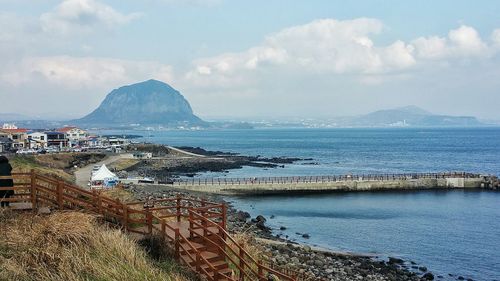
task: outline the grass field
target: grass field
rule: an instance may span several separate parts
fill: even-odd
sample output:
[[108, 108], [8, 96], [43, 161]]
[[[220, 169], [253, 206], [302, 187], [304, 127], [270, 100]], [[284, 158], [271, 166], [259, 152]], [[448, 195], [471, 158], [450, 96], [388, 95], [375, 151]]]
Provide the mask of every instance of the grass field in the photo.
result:
[[0, 223], [2, 227], [0, 231], [0, 280], [55, 280], [166, 280], [179, 281], [192, 280], [182, 274], [187, 271], [171, 260], [165, 259], [158, 261], [152, 260], [143, 249], [119, 230], [110, 228], [97, 222], [94, 216], [78, 212], [57, 212], [47, 216], [34, 216], [30, 214], [19, 214], [6, 211], [0, 211]]

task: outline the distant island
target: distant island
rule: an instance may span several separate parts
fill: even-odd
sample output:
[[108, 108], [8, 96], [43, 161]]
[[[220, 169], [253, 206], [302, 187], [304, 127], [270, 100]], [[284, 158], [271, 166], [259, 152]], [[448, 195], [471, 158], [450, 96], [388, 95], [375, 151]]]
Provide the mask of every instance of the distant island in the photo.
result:
[[400, 127], [473, 127], [496, 126], [500, 124], [490, 124], [479, 121], [476, 117], [468, 116], [455, 116], [435, 114], [427, 111], [416, 106], [407, 106], [392, 109], [380, 110], [366, 114], [357, 116], [336, 117], [325, 119], [314, 119], [310, 118], [304, 119], [297, 118], [292, 120], [271, 120], [255, 122], [251, 122], [252, 126], [259, 127], [320, 128], [373, 128]]
[[344, 125], [360, 127], [440, 127], [467, 127], [482, 126], [486, 125], [475, 118], [477, 117], [467, 116], [454, 116], [434, 114], [415, 106], [408, 106], [392, 109], [376, 111], [365, 115], [350, 118], [346, 118]]
[[176, 90], [166, 83], [156, 80], [150, 80], [121, 87], [110, 92], [98, 108], [83, 118], [69, 121], [70, 123], [82, 126], [93, 127], [126, 126], [153, 126], [176, 127], [182, 126], [191, 127], [196, 126], [203, 127], [207, 127], [208, 123], [202, 120], [194, 114], [189, 102]]

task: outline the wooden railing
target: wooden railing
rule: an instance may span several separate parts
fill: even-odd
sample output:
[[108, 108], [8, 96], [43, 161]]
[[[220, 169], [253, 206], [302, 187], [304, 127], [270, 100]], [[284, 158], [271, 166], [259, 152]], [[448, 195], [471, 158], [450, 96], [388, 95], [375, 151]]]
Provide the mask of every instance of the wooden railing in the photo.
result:
[[[212, 244], [223, 254], [237, 270], [237, 280], [268, 280], [268, 275], [271, 274], [279, 278], [279, 280], [296, 280], [295, 277], [291, 277], [284, 274], [279, 271], [266, 266], [261, 262], [257, 261], [237, 242], [232, 237], [223, 227], [207, 218], [197, 210], [189, 210], [190, 236], [192, 238], [199, 237]], [[193, 230], [202, 229], [204, 235], [198, 234]], [[214, 240], [214, 236], [218, 240], [222, 241], [222, 245], [217, 244]]]
[[[149, 200], [145, 202], [124, 203], [104, 196], [98, 191], [90, 191], [37, 173], [32, 170], [30, 173], [16, 173], [9, 177], [0, 177], [0, 179], [13, 179], [14, 187], [1, 187], [0, 191], [12, 190], [15, 194], [8, 198], [0, 198], [2, 202], [30, 205], [28, 209], [36, 210], [42, 207], [48, 207], [61, 210], [70, 209], [82, 210], [98, 214], [100, 219], [120, 226], [126, 231], [143, 235], [158, 235], [163, 238], [172, 249], [176, 258], [209, 280], [267, 280], [267, 275], [272, 274], [283, 280], [296, 280], [296, 279], [258, 262], [250, 255], [231, 236], [226, 230], [227, 208], [225, 204], [215, 203], [202, 200], [180, 197]], [[233, 274], [221, 273], [214, 264], [204, 257], [202, 249], [194, 245], [194, 241], [202, 242], [208, 248], [213, 249], [221, 259], [232, 265]], [[181, 223], [188, 224], [188, 235], [182, 233]]]
[[342, 175], [318, 176], [305, 176], [283, 177], [265, 177], [243, 178], [216, 178], [176, 179], [172, 185], [236, 185], [267, 184], [283, 184], [306, 183], [320, 183], [333, 182], [356, 181], [385, 181], [400, 180], [423, 179], [463, 178], [478, 178], [482, 175], [472, 173], [460, 172], [448, 172], [444, 173], [414, 173], [392, 174], [364, 174]]

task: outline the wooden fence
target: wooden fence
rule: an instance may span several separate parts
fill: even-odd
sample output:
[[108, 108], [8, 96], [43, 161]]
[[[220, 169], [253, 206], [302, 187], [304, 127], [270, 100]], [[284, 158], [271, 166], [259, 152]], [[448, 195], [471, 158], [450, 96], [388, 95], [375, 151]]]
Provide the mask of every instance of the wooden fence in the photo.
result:
[[82, 210], [98, 214], [101, 219], [121, 226], [123, 230], [143, 236], [156, 235], [162, 237], [173, 251], [175, 258], [209, 280], [268, 280], [270, 274], [282, 280], [302, 280], [297, 276], [291, 277], [279, 269], [270, 267], [264, 262], [255, 260], [228, 232], [226, 227], [227, 213], [227, 205], [207, 201], [180, 197], [159, 199], [142, 202], [125, 203], [102, 195], [99, 191], [90, 191], [32, 171], [28, 173], [16, 173], [9, 177], [0, 177], [0, 179], [14, 179], [14, 187], [0, 187], [1, 191], [13, 190], [15, 194], [9, 198], [0, 198], [0, 201], [12, 203], [21, 209], [31, 209], [35, 211], [43, 206], [61, 210]]

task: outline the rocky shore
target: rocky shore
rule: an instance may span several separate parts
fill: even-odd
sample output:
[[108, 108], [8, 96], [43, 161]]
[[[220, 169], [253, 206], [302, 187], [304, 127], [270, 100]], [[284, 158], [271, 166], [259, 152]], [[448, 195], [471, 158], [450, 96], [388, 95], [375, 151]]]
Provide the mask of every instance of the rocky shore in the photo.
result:
[[284, 168], [284, 164], [289, 164], [304, 160], [310, 161], [312, 159], [305, 159], [285, 157], [274, 157], [270, 158], [258, 156], [245, 156], [232, 153], [217, 151], [210, 151], [197, 147], [178, 147], [182, 150], [195, 155], [184, 155], [165, 146], [152, 144], [139, 144], [128, 147], [128, 152], [149, 152], [153, 154], [153, 159], [144, 159], [133, 165], [126, 168], [123, 172], [130, 176], [152, 177], [162, 181], [166, 181], [180, 177], [194, 177], [196, 174], [204, 172], [226, 172], [232, 169], [240, 169], [247, 166], [272, 169], [273, 168]]
[[[268, 254], [269, 258], [268, 263], [278, 267], [290, 269], [299, 274], [306, 280], [374, 280], [378, 281], [421, 280], [440, 280], [443, 276], [435, 276], [424, 267], [396, 258], [390, 258], [386, 260], [382, 260], [375, 257], [336, 252], [312, 247], [292, 242], [280, 236], [273, 234], [273, 230], [266, 225], [267, 219], [262, 216], [251, 218], [249, 213], [230, 207], [228, 211], [228, 229], [233, 233], [243, 233], [249, 236], [252, 241], [251, 245], [257, 245], [263, 252]], [[128, 189], [137, 199], [158, 198], [180, 195], [197, 199], [204, 198], [208, 200], [219, 202], [225, 202], [222, 197], [216, 195], [188, 192], [181, 192], [158, 186], [133, 186]]]

